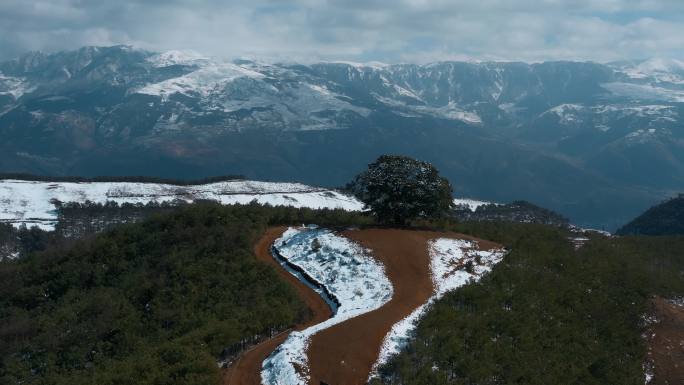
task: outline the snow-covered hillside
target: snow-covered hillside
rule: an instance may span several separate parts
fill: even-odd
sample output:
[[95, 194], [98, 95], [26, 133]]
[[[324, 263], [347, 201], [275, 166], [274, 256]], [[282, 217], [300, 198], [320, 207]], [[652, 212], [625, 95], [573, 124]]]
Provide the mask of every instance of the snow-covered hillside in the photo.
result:
[[246, 204], [255, 200], [260, 203], [265, 204], [315, 208], [337, 208], [353, 211], [362, 210], [363, 206], [357, 199], [333, 190], [314, 187], [296, 183], [279, 183], [235, 180], [201, 185], [185, 186], [151, 183], [117, 182], [91, 182], [83, 183], [61, 182], [57, 183], [15, 180], [0, 180], [0, 221], [19, 226], [23, 224], [30, 226], [34, 225], [47, 230], [53, 229], [56, 223], [57, 215], [54, 200], [62, 202], [85, 202], [104, 203], [108, 201], [127, 203], [170, 202], [176, 200], [191, 202], [195, 200], [214, 200], [224, 204]]

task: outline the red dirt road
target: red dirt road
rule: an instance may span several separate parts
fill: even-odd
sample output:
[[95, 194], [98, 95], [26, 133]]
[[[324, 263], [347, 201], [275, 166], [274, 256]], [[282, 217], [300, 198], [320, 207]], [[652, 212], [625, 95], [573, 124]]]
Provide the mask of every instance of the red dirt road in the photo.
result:
[[[286, 229], [285, 227], [269, 228], [255, 246], [254, 251], [258, 259], [275, 267], [281, 277], [294, 287], [300, 297], [312, 312], [312, 317], [306, 322], [295, 327], [296, 330], [302, 330], [308, 327], [324, 321], [332, 316], [330, 308], [320, 296], [281, 267], [272, 256], [270, 249], [276, 239], [280, 237]], [[281, 334], [258, 345], [242, 354], [231, 366], [223, 371], [222, 385], [261, 385], [260, 375], [262, 363], [275, 348], [283, 342], [290, 333], [289, 332]]]
[[[367, 229], [369, 230], [346, 231], [343, 235], [359, 243], [370, 250], [375, 258], [384, 264], [386, 273], [395, 289], [392, 299], [379, 309], [354, 318], [317, 333], [312, 337], [308, 352], [311, 378], [310, 384], [318, 385], [322, 382], [331, 385], [352, 385], [365, 384], [372, 367], [377, 359], [384, 338], [394, 324], [407, 316], [415, 309], [426, 302], [433, 293], [433, 285], [430, 274], [430, 259], [428, 253], [427, 242], [432, 239], [442, 237], [465, 239], [474, 239], [460, 234], [390, 229]], [[490, 249], [498, 246], [490, 242], [479, 241], [481, 248]]]
[[[322, 381], [329, 385], [354, 385], [365, 384], [373, 364], [377, 360], [383, 339], [394, 324], [407, 316], [416, 308], [425, 303], [433, 293], [433, 286], [430, 274], [430, 261], [427, 248], [428, 240], [443, 237], [476, 240], [461, 234], [389, 229], [348, 230], [342, 234], [371, 250], [371, 255], [382, 263], [394, 289], [394, 294], [391, 300], [379, 309], [354, 318], [317, 333], [312, 338], [307, 353], [310, 367], [311, 385], [319, 385]], [[295, 287], [301, 297], [313, 312], [313, 319], [295, 328], [300, 330], [328, 319], [331, 315], [330, 309], [320, 296], [282, 268], [269, 253], [271, 246], [286, 228], [272, 228], [263, 236], [255, 247], [255, 253], [259, 259], [276, 267], [283, 278]], [[229, 368], [224, 371], [223, 385], [259, 385], [262, 361], [290, 334], [285, 333], [260, 344], [244, 354]], [[499, 248], [495, 243], [478, 240], [481, 249]]]

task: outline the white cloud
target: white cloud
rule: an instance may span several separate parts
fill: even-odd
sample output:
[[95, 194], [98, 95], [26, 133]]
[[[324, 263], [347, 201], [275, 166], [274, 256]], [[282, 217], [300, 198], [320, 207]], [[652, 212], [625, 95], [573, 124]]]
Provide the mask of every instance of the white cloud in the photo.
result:
[[132, 44], [153, 50], [176, 49], [193, 49], [204, 53], [228, 57], [251, 56], [299, 60], [366, 60], [420, 62], [452, 59], [511, 60], [534, 61], [556, 59], [573, 59], [603, 61], [654, 56], [682, 58], [684, 50], [684, 2], [677, 0], [456, 0], [398, 0], [390, 2], [377, 0], [279, 1], [274, 0], [232, 1], [206, 0], [120, 0], [116, 2], [89, 0], [39, 0], [35, 1], [5, 0], [0, 3], [0, 57], [7, 58], [29, 50], [54, 50], [75, 48], [84, 45]]

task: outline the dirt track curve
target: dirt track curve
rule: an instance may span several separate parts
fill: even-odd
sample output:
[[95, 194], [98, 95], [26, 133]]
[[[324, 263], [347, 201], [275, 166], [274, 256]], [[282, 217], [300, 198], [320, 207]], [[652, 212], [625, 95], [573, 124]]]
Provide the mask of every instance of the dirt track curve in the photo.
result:
[[[255, 254], [258, 259], [275, 267], [280, 275], [284, 279], [296, 289], [298, 294], [312, 312], [312, 316], [310, 320], [295, 327], [295, 330], [302, 330], [330, 318], [332, 314], [329, 306], [318, 294], [281, 267], [277, 261], [272, 257], [270, 249], [276, 239], [280, 237], [286, 229], [284, 226], [275, 228], [269, 228], [254, 247]], [[222, 385], [261, 385], [260, 373], [262, 364], [271, 352], [287, 338], [289, 332], [281, 334], [258, 345], [242, 354], [229, 368], [223, 371]]]
[[[365, 384], [373, 365], [378, 357], [383, 339], [393, 325], [407, 316], [416, 308], [426, 302], [433, 292], [433, 285], [430, 274], [430, 260], [426, 246], [429, 240], [441, 237], [464, 239], [476, 239], [462, 234], [390, 229], [347, 230], [341, 234], [371, 250], [372, 256], [385, 265], [385, 271], [393, 286], [394, 292], [392, 299], [381, 308], [346, 321], [317, 333], [312, 337], [307, 353], [309, 360], [311, 380], [309, 384], [348, 385]], [[309, 307], [313, 310], [315, 318], [305, 324], [296, 326], [299, 330], [327, 319], [331, 314], [327, 305], [317, 294], [280, 267], [270, 254], [270, 246], [283, 232], [284, 228], [270, 229], [256, 246], [255, 251], [259, 259], [278, 267], [282, 276], [296, 288]], [[259, 375], [262, 362], [288, 335], [284, 334], [259, 345], [246, 353], [225, 372], [223, 385], [258, 385], [260, 381]], [[480, 248], [489, 249], [498, 247], [495, 243], [479, 240]]]
[[[366, 230], [347, 231], [342, 234], [371, 250], [373, 256], [385, 265], [385, 271], [393, 286], [394, 292], [392, 299], [379, 309], [354, 318], [313, 335], [309, 348], [308, 355], [310, 364], [311, 384], [348, 385], [365, 384], [373, 365], [377, 360], [383, 340], [393, 325], [407, 316], [415, 309], [426, 302], [433, 293], [427, 242], [432, 239], [443, 237], [466, 239], [474, 239], [460, 234], [390, 229], [370, 229]], [[492, 243], [480, 241], [480, 246], [487, 249], [497, 247]]]

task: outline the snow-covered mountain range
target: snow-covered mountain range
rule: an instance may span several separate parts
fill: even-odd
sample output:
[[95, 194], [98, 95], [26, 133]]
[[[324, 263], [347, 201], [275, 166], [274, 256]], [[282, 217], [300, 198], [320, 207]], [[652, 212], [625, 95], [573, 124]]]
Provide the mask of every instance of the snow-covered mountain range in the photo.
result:
[[31, 53], [0, 65], [0, 171], [82, 175], [109, 174], [127, 175], [138, 174], [178, 177], [231, 173], [272, 180], [294, 179], [321, 185], [341, 185], [380, 153], [405, 153], [432, 161], [453, 181], [459, 194], [503, 201], [526, 198], [559, 211], [580, 223], [610, 228], [684, 185], [684, 130], [681, 123], [684, 110], [684, 63], [676, 60], [655, 59], [604, 64], [581, 62], [518, 63], [514, 62], [444, 62], [422, 65], [368, 63], [266, 63], [250, 60], [224, 60], [182, 51], [155, 53], [124, 46], [90, 47], [55, 54]]

